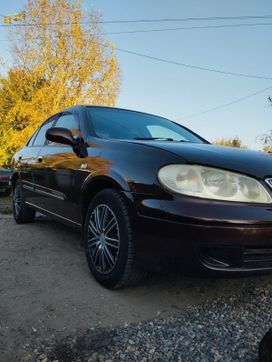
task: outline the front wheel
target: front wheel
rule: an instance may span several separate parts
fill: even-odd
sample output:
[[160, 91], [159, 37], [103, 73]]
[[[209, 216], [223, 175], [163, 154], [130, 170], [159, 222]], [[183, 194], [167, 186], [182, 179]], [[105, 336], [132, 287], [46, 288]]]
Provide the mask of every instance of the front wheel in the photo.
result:
[[12, 200], [13, 208], [13, 214], [15, 221], [19, 224], [27, 223], [32, 222], [35, 217], [35, 210], [31, 208], [28, 207], [25, 203], [24, 197], [20, 180], [17, 180], [13, 190]]
[[101, 284], [106, 287], [115, 289], [134, 285], [141, 280], [144, 274], [138, 265], [135, 254], [135, 247], [132, 232], [131, 224], [127, 206], [122, 196], [118, 191], [110, 189], [105, 189], [97, 194], [90, 204], [86, 217], [84, 231], [84, 240], [86, 248], [86, 256], [89, 267], [95, 279]]

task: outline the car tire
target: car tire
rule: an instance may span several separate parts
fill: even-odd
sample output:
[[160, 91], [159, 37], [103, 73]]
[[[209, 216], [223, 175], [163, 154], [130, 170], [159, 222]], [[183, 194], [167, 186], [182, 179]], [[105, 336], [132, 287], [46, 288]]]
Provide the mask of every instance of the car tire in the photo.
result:
[[33, 209], [28, 207], [25, 203], [22, 187], [21, 182], [20, 180], [17, 180], [14, 187], [12, 196], [13, 214], [15, 220], [17, 224], [29, 223], [33, 221], [34, 220], [36, 211]]
[[127, 205], [121, 194], [117, 190], [109, 189], [105, 189], [97, 194], [91, 202], [87, 212], [84, 229], [84, 242], [86, 250], [86, 257], [91, 272], [96, 280], [105, 287], [112, 289], [116, 289], [136, 285], [143, 277], [145, 273], [139, 266], [135, 254], [135, 248], [130, 218]]

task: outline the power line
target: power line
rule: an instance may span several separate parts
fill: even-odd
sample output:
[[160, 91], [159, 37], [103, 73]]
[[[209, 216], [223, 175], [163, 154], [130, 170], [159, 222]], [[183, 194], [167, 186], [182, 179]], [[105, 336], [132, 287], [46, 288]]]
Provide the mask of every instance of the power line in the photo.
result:
[[[242, 23], [238, 24], [225, 24], [217, 25], [199, 26], [185, 27], [167, 28], [147, 29], [141, 30], [123, 31], [105, 32], [104, 35], [117, 35], [126, 34], [145, 33], [159, 32], [172, 31], [191, 30], [195, 30], [200, 29], [198, 30], [206, 29], [210, 29], [231, 28], [249, 27], [264, 26], [271, 26], [272, 24], [272, 23]], [[8, 39], [0, 39], [1, 42], [8, 41], [10, 40]]]
[[208, 113], [227, 107], [245, 100], [255, 96], [259, 94], [263, 93], [268, 90], [272, 89], [272, 86], [271, 86], [245, 96], [237, 99], [233, 101], [226, 103], [220, 105], [206, 110], [201, 112], [200, 112], [177, 118], [174, 120], [179, 120], [192, 118]]
[[205, 71], [222, 74], [241, 77], [257, 79], [270, 80], [272, 80], [272, 77], [262, 76], [243, 73], [239, 73], [227, 71], [223, 71], [218, 69], [202, 67], [185, 63], [182, 63], [161, 58], [157, 57], [128, 50], [116, 47], [114, 47], [117, 51], [149, 59], [161, 62], [175, 65], [189, 68], [194, 69]]
[[175, 31], [186, 30], [205, 29], [209, 29], [230, 28], [250, 27], [263, 26], [271, 26], [272, 24], [272, 23], [242, 23], [238, 24], [224, 24], [218, 25], [198, 26], [186, 27], [166, 28], [149, 29], [141, 30], [123, 31], [107, 32], [103, 34], [108, 35], [114, 35], [125, 34], [146, 33], [156, 32]]
[[[271, 26], [272, 24], [272, 23], [242, 23], [238, 24], [226, 24], [216, 25], [200, 26], [184, 27], [168, 28], [146, 29], [142, 30], [124, 31], [105, 32], [104, 35], [117, 35], [126, 34], [145, 33], [159, 32], [172, 31], [191, 30], [195, 30], [200, 29], [198, 30], [206, 29], [210, 29], [231, 28], [249, 27], [264, 26]], [[8, 41], [10, 40], [8, 39], [0, 39], [1, 42]], [[67, 35], [68, 37], [71, 35]], [[36, 38], [39, 39], [39, 37]]]
[[[103, 24], [124, 24], [131, 23], [129, 24], [136, 23], [154, 23], [173, 22], [177, 22], [200, 21], [209, 21], [232, 20], [237, 20], [268, 19], [272, 19], [272, 13], [267, 15], [252, 15], [230, 16], [204, 17], [198, 17], [176, 18], [150, 19], [142, 19], [120, 20], [96, 21], [96, 23]], [[21, 26], [23, 27], [34, 26], [38, 26], [42, 24], [36, 23], [14, 23], [12, 24], [0, 24], [0, 27], [17, 27]], [[45, 25], [53, 25], [51, 26], [60, 25], [68, 25], [74, 23], [67, 22], [57, 22], [55, 23], [48, 23]], [[86, 22], [75, 23], [73, 24], [82, 24], [82, 25], [91, 23], [91, 20]]]
[[205, 21], [226, 20], [237, 20], [248, 19], [246, 20], [255, 19], [265, 19], [272, 18], [272, 14], [267, 14], [269, 15], [261, 15], [253, 16], [249, 15], [235, 16], [228, 16], [206, 17], [195, 17], [179, 18], [175, 18], [153, 19], [147, 19], [125, 20], [103, 21], [100, 22], [103, 23], [151, 23], [166, 22], [197, 21]]
[[[149, 19], [125, 20], [101, 21], [97, 21], [97, 23], [104, 24], [138, 23], [151, 23], [168, 22], [191, 21], [212, 21], [219, 20], [264, 19], [268, 19], [272, 18], [272, 15], [261, 15], [259, 16], [242, 16], [220, 17], [197, 17], [183, 18]], [[140, 53], [130, 51], [115, 47], [116, 50], [121, 52], [162, 62], [195, 69], [213, 72], [228, 75], [236, 76], [259, 79], [271, 80], [272, 78], [268, 77], [248, 74], [223, 71], [211, 68], [206, 68], [188, 64], [176, 62]], [[182, 30], [199, 29], [222, 28], [240, 27], [263, 26], [270, 26], [272, 23], [251, 23], [247, 24], [227, 24], [203, 26], [183, 27], [175, 28], [153, 29], [129, 31], [109, 32], [104, 34], [119, 34], [142, 33], [150, 32], [173, 31]], [[272, 86], [271, 86], [224, 104], [196, 113], [190, 115], [177, 118], [177, 120], [192, 118], [224, 108], [240, 102], [265, 92], [266, 91], [272, 89]], [[0, 27], [25, 26], [39, 26], [39, 24], [27, 23], [20, 23], [18, 24], [0, 24]], [[70, 23], [49, 23], [45, 25], [61, 25], [78, 24], [76, 23]], [[91, 22], [81, 22], [80, 24], [88, 24]], [[0, 16], [5, 17], [5, 15], [0, 14]], [[6, 39], [2, 40], [1, 41], [6, 41]], [[99, 44], [104, 46], [104, 44]]]
[[[117, 51], [136, 56], [165, 63], [185, 67], [187, 68], [200, 70], [205, 71], [222, 74], [226, 75], [237, 76], [247, 78], [249, 78], [267, 80], [272, 80], [272, 77], [263, 76], [250, 74], [233, 72], [220, 70], [218, 69], [203, 67], [190, 64], [173, 61], [149, 55], [123, 49], [118, 47], [114, 47]], [[105, 47], [105, 44], [101, 43], [98, 44]], [[71, 35], [66, 34], [67, 38]], [[40, 38], [36, 38], [34, 40], [38, 39]]]

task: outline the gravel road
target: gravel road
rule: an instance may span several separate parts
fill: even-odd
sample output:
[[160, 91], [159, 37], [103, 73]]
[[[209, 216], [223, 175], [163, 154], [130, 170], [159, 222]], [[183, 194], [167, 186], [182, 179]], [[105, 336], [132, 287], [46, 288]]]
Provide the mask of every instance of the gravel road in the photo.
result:
[[60, 362], [81, 361], [203, 361], [256, 361], [258, 342], [266, 330], [272, 325], [271, 314], [271, 276], [237, 279], [207, 279], [186, 277], [176, 272], [165, 272], [151, 275], [137, 287], [119, 291], [109, 291], [98, 285], [89, 274], [83, 251], [79, 246], [80, 235], [66, 227], [44, 217], [38, 218], [34, 223], [26, 225], [15, 225], [11, 215], [0, 215], [0, 362], [29, 361], [39, 360], [43, 362], [56, 360]]

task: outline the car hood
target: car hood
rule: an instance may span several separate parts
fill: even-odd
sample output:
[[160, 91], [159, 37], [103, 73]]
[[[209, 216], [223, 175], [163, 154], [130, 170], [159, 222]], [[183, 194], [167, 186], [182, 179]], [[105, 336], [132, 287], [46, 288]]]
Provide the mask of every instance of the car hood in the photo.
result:
[[179, 142], [153, 141], [142, 141], [136, 143], [148, 144], [148, 146], [159, 148], [179, 156], [185, 161], [192, 164], [198, 164], [221, 168], [249, 175], [259, 179], [269, 176], [272, 176], [272, 155], [259, 151], [252, 151], [244, 149], [229, 147], [219, 146], [208, 144], [183, 143]]

